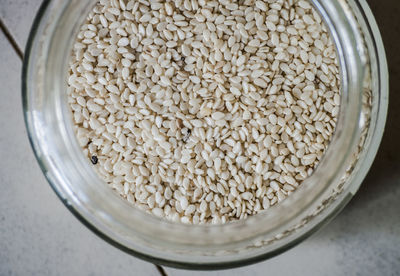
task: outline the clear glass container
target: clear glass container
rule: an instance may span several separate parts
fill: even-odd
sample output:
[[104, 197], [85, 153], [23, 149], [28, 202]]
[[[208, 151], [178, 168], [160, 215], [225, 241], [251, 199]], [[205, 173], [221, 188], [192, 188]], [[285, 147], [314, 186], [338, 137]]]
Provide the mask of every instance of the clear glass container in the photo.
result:
[[81, 25], [96, 1], [92, 0], [52, 0], [43, 2], [32, 28], [24, 62], [22, 81], [23, 104], [26, 125], [36, 157], [48, 181], [61, 200], [79, 220], [108, 242], [131, 254], [155, 263], [178, 267], [211, 269], [239, 266], [269, 258], [299, 243], [333, 218], [345, 205], [356, 192], [371, 165], [377, 151], [383, 132], [388, 102], [388, 73], [383, 44], [375, 21], [365, 0], [310, 0], [326, 23], [337, 48], [341, 70], [341, 107], [335, 133], [325, 155], [311, 176], [304, 181], [293, 194], [281, 203], [264, 212], [246, 219], [220, 225], [186, 225], [163, 220], [132, 207], [115, 193], [98, 177], [80, 148], [74, 134], [72, 121], [66, 98], [66, 84], [68, 61], [74, 39]]

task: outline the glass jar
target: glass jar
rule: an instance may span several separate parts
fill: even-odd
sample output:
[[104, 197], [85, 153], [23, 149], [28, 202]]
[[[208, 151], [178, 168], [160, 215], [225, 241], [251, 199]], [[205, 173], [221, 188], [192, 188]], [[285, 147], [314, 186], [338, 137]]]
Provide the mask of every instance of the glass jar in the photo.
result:
[[388, 104], [388, 73], [383, 45], [377, 26], [369, 8], [364, 0], [310, 0], [326, 23], [336, 45], [341, 71], [341, 106], [335, 133], [325, 155], [311, 176], [304, 181], [290, 197], [267, 211], [238, 221], [220, 225], [188, 225], [162, 220], [130, 206], [127, 202], [114, 193], [97, 175], [79, 146], [74, 134], [72, 121], [67, 103], [66, 84], [69, 54], [78, 30], [96, 1], [92, 0], [52, 0], [44, 1], [32, 28], [24, 62], [22, 91], [25, 120], [31, 143], [39, 163], [50, 184], [62, 201], [79, 220], [104, 239], [128, 253], [159, 264], [189, 268], [224, 268], [248, 264], [274, 256], [299, 243], [334, 217], [356, 192], [372, 163], [382, 137]]

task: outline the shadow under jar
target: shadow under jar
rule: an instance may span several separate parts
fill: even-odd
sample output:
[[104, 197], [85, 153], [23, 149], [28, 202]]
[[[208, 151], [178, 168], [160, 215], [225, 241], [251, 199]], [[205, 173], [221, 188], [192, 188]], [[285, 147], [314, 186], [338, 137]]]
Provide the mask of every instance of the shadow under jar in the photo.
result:
[[44, 2], [33, 25], [24, 60], [22, 89], [25, 120], [31, 143], [39, 163], [50, 184], [65, 205], [87, 226], [102, 238], [128, 253], [152, 262], [176, 267], [209, 269], [233, 267], [248, 264], [272, 257], [299, 243], [334, 217], [345, 205], [356, 192], [371, 165], [383, 133], [388, 101], [388, 74], [383, 44], [373, 16], [364, 0], [314, 0], [310, 1], [321, 16], [329, 30], [336, 47], [341, 71], [341, 104], [335, 133], [324, 156], [312, 174], [285, 200], [265, 212], [241, 220], [215, 225], [192, 225], [172, 222], [153, 216], [133, 207], [115, 193], [98, 176], [77, 142], [67, 100], [67, 78], [70, 53], [77, 33], [96, 0], [53, 0]]

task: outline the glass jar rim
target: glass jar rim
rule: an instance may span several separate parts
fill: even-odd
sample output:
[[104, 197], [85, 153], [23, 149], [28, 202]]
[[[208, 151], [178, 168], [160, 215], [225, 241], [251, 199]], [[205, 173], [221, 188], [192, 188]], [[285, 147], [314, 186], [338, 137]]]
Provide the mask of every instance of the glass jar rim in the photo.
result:
[[[130, 243], [129, 250], [133, 248], [132, 243], [126, 240], [118, 229], [133, 227], [139, 222], [143, 223], [142, 228], [146, 232], [142, 232], [136, 227], [138, 237], [145, 238], [149, 236], [149, 228], [152, 232], [152, 236], [156, 237], [165, 234], [165, 229], [169, 229], [170, 233], [166, 239], [160, 240], [160, 244], [178, 243], [183, 241], [182, 247], [191, 246], [197, 247], [214, 245], [218, 249], [222, 244], [227, 245], [227, 250], [238, 243], [245, 244], [248, 240], [264, 233], [280, 233], [288, 224], [292, 224], [294, 219], [302, 216], [314, 205], [320, 202], [311, 203], [314, 198], [324, 196], [325, 186], [317, 192], [313, 188], [317, 186], [322, 173], [321, 168], [330, 167], [331, 161], [327, 165], [322, 163], [315, 171], [313, 175], [303, 185], [307, 187], [298, 191], [277, 206], [270, 212], [227, 224], [217, 225], [201, 225], [197, 226], [173, 223], [150, 216], [141, 211], [137, 210], [125, 214], [117, 221], [103, 210], [94, 210], [85, 200], [84, 195], [77, 195], [65, 182], [65, 171], [61, 170], [46, 145], [48, 140], [44, 139], [38, 116], [43, 116], [47, 114], [36, 114], [33, 107], [38, 92], [28, 85], [34, 76], [35, 64], [43, 62], [47, 71], [53, 66], [48, 57], [43, 61], [38, 61], [33, 54], [42, 46], [48, 50], [48, 56], [68, 47], [59, 47], [64, 43], [68, 44], [66, 35], [58, 29], [61, 24], [65, 24], [66, 16], [65, 10], [58, 12], [59, 20], [55, 26], [45, 26], [50, 17], [48, 10], [51, 6], [52, 1], [43, 4], [33, 26], [27, 48], [23, 71], [23, 99], [26, 124], [32, 145], [41, 167], [56, 193], [75, 215], [95, 232], [100, 233], [110, 241], [126, 247]], [[355, 61], [357, 70], [348, 73], [350, 77], [357, 79], [354, 83], [361, 86], [364, 79], [363, 75], [351, 76], [363, 72], [364, 57], [359, 46], [363, 38], [358, 32], [358, 25], [355, 19], [351, 20], [350, 11], [346, 9], [344, 2], [311, 0], [318, 11], [324, 13], [324, 19], [328, 20], [328, 27], [342, 22], [347, 25], [339, 32], [332, 32], [336, 43], [348, 42], [351, 47], [344, 48], [349, 59], [355, 60], [345, 62], [341, 67]], [[347, 118], [351, 127], [343, 133], [343, 144], [349, 149], [354, 148], [360, 135], [357, 126], [360, 119], [361, 105], [361, 96], [352, 98], [352, 108], [348, 111], [353, 112]], [[61, 123], [58, 129], [64, 137], [64, 143], [71, 143], [66, 147], [78, 156], [79, 146], [72, 141], [66, 141], [73, 135], [72, 128], [67, 128], [65, 108], [58, 98], [56, 104], [58, 109], [56, 122]], [[344, 172], [346, 161], [350, 157], [351, 149], [342, 154], [332, 152], [333, 159], [337, 164], [337, 170]], [[292, 202], [299, 197], [309, 199], [302, 210], [290, 210]], [[93, 170], [86, 171], [84, 157], [78, 163], [85, 168], [81, 179], [98, 179]], [[276, 216], [278, 212], [285, 212], [287, 224], [280, 224], [282, 217]], [[383, 51], [380, 62], [383, 73], [387, 70]], [[205, 234], [213, 235], [211, 240], [201, 238], [195, 239], [197, 235]], [[373, 21], [375, 31], [373, 37], [381, 44], [379, 33]], [[48, 31], [51, 38], [47, 41], [39, 40], [43, 34]], [[275, 229], [270, 227], [271, 219], [274, 215], [277, 223]], [[330, 182], [337, 176], [332, 169]], [[132, 219], [128, 226], [120, 222]], [[65, 7], [75, 1], [66, 1]], [[139, 248], [138, 252], [142, 253], [147, 250]], [[359, 184], [356, 188], [349, 186], [349, 190], [358, 188]], [[221, 238], [215, 243], [215, 237]], [[186, 235], [186, 239], [182, 239], [182, 235]], [[158, 260], [166, 260], [161, 256]], [[379, 145], [380, 137], [376, 139]], [[114, 208], [122, 206], [123, 202]], [[193, 242], [190, 246], [187, 241]], [[153, 255], [151, 259], [158, 258]], [[254, 229], [251, 233], [248, 229]], [[357, 91], [361, 90], [353, 87]]]

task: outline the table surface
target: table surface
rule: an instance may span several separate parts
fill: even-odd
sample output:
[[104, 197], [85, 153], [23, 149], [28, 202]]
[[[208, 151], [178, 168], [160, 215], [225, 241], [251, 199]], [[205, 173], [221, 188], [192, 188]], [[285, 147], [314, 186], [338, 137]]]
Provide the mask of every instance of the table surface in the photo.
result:
[[20, 90], [21, 58], [18, 52], [22, 54], [34, 16], [40, 4], [41, 0], [0, 0], [0, 17], [2, 28], [0, 32], [0, 82], [1, 86], [0, 115], [0, 275], [176, 275], [241, 275], [245, 273], [252, 275], [400, 275], [400, 131], [398, 123], [400, 119], [400, 95], [395, 93], [400, 89], [400, 56], [398, 48], [400, 33], [400, 3], [396, 0], [370, 0], [369, 3], [380, 27], [386, 48], [389, 64], [391, 88], [389, 114], [384, 137], [377, 157], [369, 173], [357, 194], [343, 211], [329, 224], [309, 239], [292, 249], [274, 258], [251, 266], [235, 269], [211, 272], [192, 272], [165, 267], [161, 268], [133, 257], [108, 244], [95, 235], [84, 226], [66, 209], [47, 183], [41, 172], [30, 147], [23, 121]]

